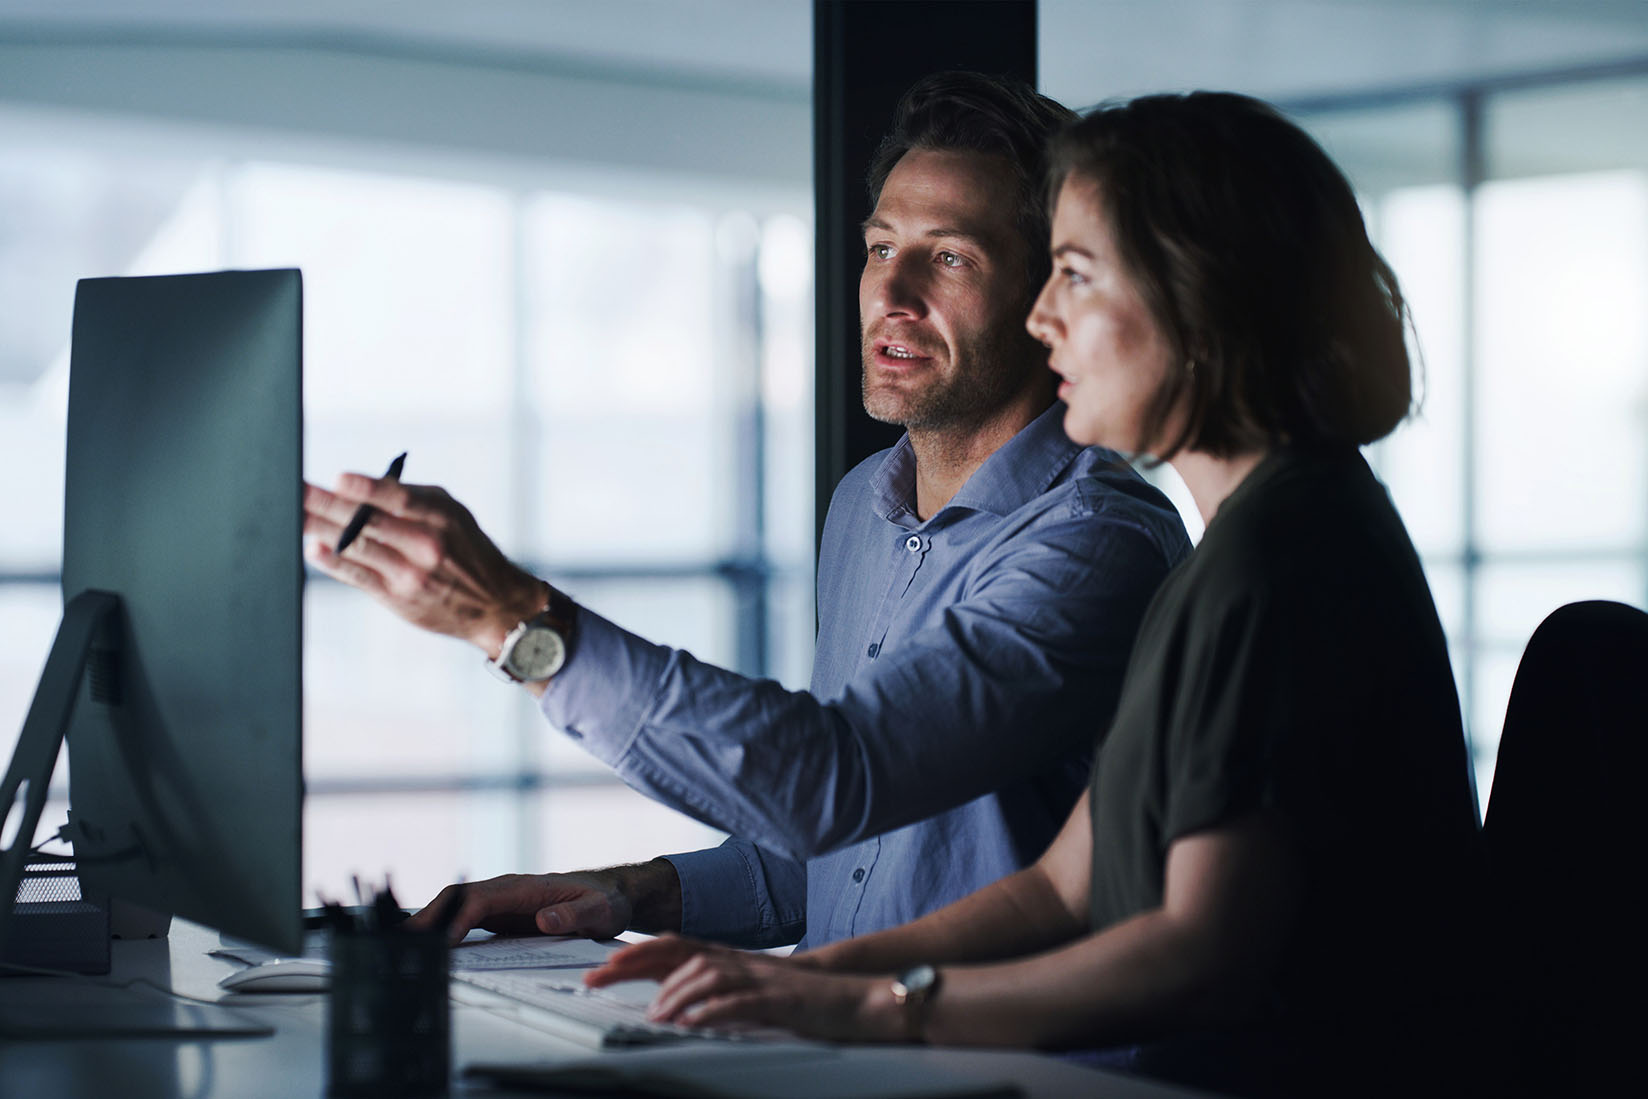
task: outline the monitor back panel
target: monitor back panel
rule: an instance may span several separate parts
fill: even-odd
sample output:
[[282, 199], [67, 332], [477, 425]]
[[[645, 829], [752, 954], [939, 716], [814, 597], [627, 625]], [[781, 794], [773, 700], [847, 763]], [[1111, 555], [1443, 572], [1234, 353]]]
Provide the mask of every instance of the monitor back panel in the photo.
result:
[[69, 731], [71, 827], [86, 878], [112, 893], [286, 950], [301, 940], [301, 450], [301, 279], [298, 271], [284, 270], [81, 281], [77, 292], [71, 359], [63, 576], [65, 599], [90, 588], [116, 592], [123, 606], [113, 661], [92, 664]]

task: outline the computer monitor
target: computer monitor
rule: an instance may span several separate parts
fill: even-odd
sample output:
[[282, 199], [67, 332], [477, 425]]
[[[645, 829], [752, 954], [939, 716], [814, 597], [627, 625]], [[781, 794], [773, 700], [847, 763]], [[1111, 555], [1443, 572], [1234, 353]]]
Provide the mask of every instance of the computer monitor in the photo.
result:
[[[69, 837], [84, 886], [293, 953], [301, 946], [301, 685], [302, 527], [301, 276], [295, 269], [80, 281], [76, 296], [70, 369], [63, 569], [65, 615], [0, 798], [0, 813], [32, 782], [17, 848], [30, 842], [49, 771], [65, 732], [69, 753]], [[8, 848], [0, 888], [13, 889], [18, 850]]]

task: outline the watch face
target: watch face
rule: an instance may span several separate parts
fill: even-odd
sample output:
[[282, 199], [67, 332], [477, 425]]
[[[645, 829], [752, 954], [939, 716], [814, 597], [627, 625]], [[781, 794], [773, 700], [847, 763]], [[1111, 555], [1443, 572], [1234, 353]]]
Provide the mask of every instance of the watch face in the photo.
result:
[[520, 679], [531, 681], [547, 679], [559, 670], [565, 658], [565, 645], [559, 633], [546, 626], [535, 626], [527, 629], [512, 648], [507, 660], [508, 669]]
[[936, 985], [937, 971], [930, 965], [923, 964], [906, 970], [895, 978], [892, 986], [895, 1002], [901, 1005], [911, 1002], [921, 1003]]
[[936, 970], [930, 965], [920, 965], [904, 972], [899, 977], [900, 983], [904, 985], [911, 995], [921, 994], [930, 990], [936, 980]]

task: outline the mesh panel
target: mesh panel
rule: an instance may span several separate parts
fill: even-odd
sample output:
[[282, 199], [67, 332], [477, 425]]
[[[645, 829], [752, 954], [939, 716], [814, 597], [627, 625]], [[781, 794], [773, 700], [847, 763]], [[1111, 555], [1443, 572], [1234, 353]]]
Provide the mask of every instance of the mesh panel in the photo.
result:
[[79, 901], [82, 897], [74, 862], [27, 865], [19, 883], [16, 901], [20, 903], [47, 903]]

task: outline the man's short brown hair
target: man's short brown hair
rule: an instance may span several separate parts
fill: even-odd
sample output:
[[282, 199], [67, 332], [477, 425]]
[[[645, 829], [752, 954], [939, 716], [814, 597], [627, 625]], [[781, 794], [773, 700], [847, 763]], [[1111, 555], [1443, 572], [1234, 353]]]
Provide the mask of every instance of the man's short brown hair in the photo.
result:
[[905, 93], [896, 109], [893, 124], [873, 155], [866, 180], [872, 209], [892, 169], [912, 149], [975, 152], [1000, 158], [1013, 173], [1017, 225], [1027, 247], [1026, 304], [1039, 290], [1050, 272], [1048, 249], [1050, 226], [1042, 189], [1049, 138], [1078, 116], [1020, 80], [959, 71], [935, 73], [920, 80]]

